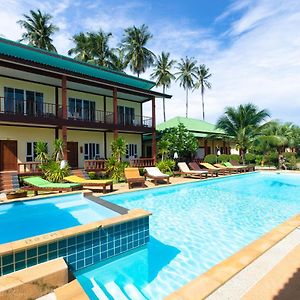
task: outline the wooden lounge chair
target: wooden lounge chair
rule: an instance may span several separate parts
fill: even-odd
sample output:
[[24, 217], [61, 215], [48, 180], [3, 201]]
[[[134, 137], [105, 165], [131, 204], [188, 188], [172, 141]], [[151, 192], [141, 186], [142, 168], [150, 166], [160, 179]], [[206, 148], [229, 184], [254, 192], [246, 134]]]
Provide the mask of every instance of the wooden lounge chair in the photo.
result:
[[70, 183], [53, 183], [48, 181], [44, 179], [39, 176], [33, 176], [31, 177], [23, 178], [24, 183], [28, 185], [23, 187], [22, 186], [22, 190], [29, 190], [34, 191], [34, 194], [37, 195], [39, 190], [40, 191], [56, 191], [61, 192], [66, 191], [64, 192], [71, 191], [81, 189], [82, 189], [82, 186], [78, 184]]
[[107, 189], [108, 185], [110, 188], [110, 192], [114, 191], [113, 190], [113, 181], [111, 180], [92, 180], [83, 178], [78, 176], [72, 175], [70, 176], [64, 177], [64, 180], [71, 183], [75, 183], [81, 185], [81, 186], [85, 186], [102, 187], [103, 191], [103, 193], [106, 193], [107, 191], [106, 187]]
[[232, 167], [232, 168], [224, 166], [225, 165], [219, 164], [214, 164], [214, 166], [220, 169], [225, 173], [228, 173], [230, 175], [234, 172], [238, 173], [239, 170], [236, 168]]
[[145, 179], [144, 177], [140, 175], [139, 170], [138, 168], [132, 167], [127, 167], [129, 168], [125, 168], [124, 172], [126, 181], [128, 184], [128, 188], [131, 189], [133, 184], [139, 184], [143, 187], [147, 187], [145, 185]]
[[[204, 167], [212, 177], [215, 175], [217, 177], [219, 173], [220, 169], [215, 167], [212, 165], [208, 163], [200, 163], [200, 165]], [[193, 162], [189, 163], [189, 165], [192, 170], [202, 170], [198, 164], [199, 163]]]
[[246, 171], [254, 171], [254, 166], [248, 165], [240, 165], [237, 161], [233, 160], [229, 162], [231, 163], [231, 164], [236, 167], [241, 167], [245, 168]]
[[186, 175], [186, 176], [190, 176], [199, 177], [201, 179], [204, 174], [206, 178], [207, 177], [208, 171], [206, 170], [190, 170], [188, 166], [185, 162], [178, 162], [178, 166], [180, 171], [179, 174]]
[[241, 172], [245, 172], [247, 171], [247, 167], [243, 166], [235, 166], [233, 165], [229, 162], [225, 162], [224, 164], [226, 167], [235, 168], [239, 171]]
[[158, 183], [158, 181], [167, 181], [168, 185], [170, 183], [169, 180], [169, 175], [165, 174], [164, 174], [156, 167], [146, 167], [145, 170], [146, 171], [145, 176], [145, 180], [147, 177], [153, 180], [155, 185], [159, 184]]

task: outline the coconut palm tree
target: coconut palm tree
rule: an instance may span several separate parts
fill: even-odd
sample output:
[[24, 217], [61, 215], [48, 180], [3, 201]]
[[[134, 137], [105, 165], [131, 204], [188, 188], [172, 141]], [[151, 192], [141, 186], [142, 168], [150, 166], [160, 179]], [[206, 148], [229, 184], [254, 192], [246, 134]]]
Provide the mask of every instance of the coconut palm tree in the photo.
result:
[[186, 57], [185, 59], [181, 59], [181, 62], [179, 62], [177, 68], [180, 71], [174, 74], [178, 76], [176, 80], [176, 81], [180, 81], [180, 86], [181, 86], [185, 89], [186, 93], [186, 119], [188, 116], [188, 91], [193, 88], [194, 88], [195, 82], [197, 78], [197, 68], [196, 66], [197, 62], [194, 58], [190, 58]]
[[30, 9], [30, 15], [25, 14], [23, 15], [25, 19], [17, 22], [20, 26], [26, 30], [26, 32], [22, 34], [20, 41], [28, 41], [28, 44], [33, 46], [39, 48], [50, 51], [57, 52], [57, 51], [53, 44], [52, 35], [60, 29], [51, 23], [49, 23], [52, 18], [51, 14], [43, 13], [39, 10], [35, 11]]
[[[156, 86], [162, 86], [163, 88], [163, 94], [165, 94], [165, 90], [170, 87], [171, 83], [171, 81], [175, 79], [175, 77], [171, 72], [171, 70], [177, 61], [170, 59], [170, 53], [168, 53], [162, 52], [156, 59], [154, 65], [154, 72], [150, 75], [152, 80], [156, 80]], [[165, 98], [163, 98], [163, 112], [164, 122], [166, 121], [165, 102]]]
[[111, 61], [112, 67], [114, 70], [124, 72], [128, 65], [128, 60], [126, 59], [126, 55], [124, 49], [120, 48], [113, 48], [111, 52]]
[[78, 34], [73, 35], [72, 40], [74, 42], [75, 46], [76, 47], [72, 48], [68, 51], [68, 55], [72, 55], [75, 54], [75, 59], [77, 59], [86, 62], [91, 61], [93, 58], [91, 51], [91, 43], [90, 36], [85, 33], [81, 32]]
[[112, 51], [108, 45], [109, 41], [109, 40], [112, 36], [112, 34], [110, 33], [106, 33], [102, 30], [101, 29], [96, 33], [89, 33], [91, 52], [92, 58], [93, 56], [92, 62], [100, 66], [111, 68], [112, 68], [111, 58], [112, 56]]
[[236, 108], [232, 107], [226, 107], [223, 115], [219, 118], [217, 122], [216, 127], [225, 131], [225, 133], [233, 139], [236, 144], [236, 148], [240, 151], [240, 154], [244, 164], [244, 156], [247, 150], [251, 146], [253, 142], [255, 137], [259, 134], [262, 129], [262, 123], [266, 118], [270, 116], [268, 111], [264, 109], [260, 110], [253, 104], [249, 103], [244, 105], [240, 105]]
[[207, 68], [205, 64], [201, 64], [197, 70], [197, 81], [195, 84], [195, 88], [197, 89], [201, 88], [202, 106], [203, 120], [205, 120], [204, 100], [204, 94], [205, 88], [210, 89], [211, 89], [211, 83], [207, 80], [213, 75], [209, 73], [209, 68]]
[[152, 37], [152, 35], [149, 31], [147, 26], [144, 24], [139, 28], [135, 26], [125, 29], [122, 41], [122, 47], [126, 53], [126, 57], [129, 62], [130, 70], [137, 74], [139, 78], [140, 74], [145, 72], [145, 70], [153, 64], [155, 57], [154, 53], [147, 48], [147, 44]]

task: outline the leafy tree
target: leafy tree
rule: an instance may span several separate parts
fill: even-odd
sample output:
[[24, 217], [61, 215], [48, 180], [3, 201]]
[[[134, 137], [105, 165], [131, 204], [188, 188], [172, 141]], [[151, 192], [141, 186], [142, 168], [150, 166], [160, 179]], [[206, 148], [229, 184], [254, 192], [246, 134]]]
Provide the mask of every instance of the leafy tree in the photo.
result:
[[173, 156], [176, 151], [180, 159], [188, 159], [192, 156], [191, 155], [195, 153], [198, 148], [198, 144], [197, 140], [193, 134], [189, 132], [185, 126], [181, 123], [179, 123], [177, 127], [169, 128], [168, 128], [163, 131], [162, 130], [162, 135], [161, 142], [165, 142], [166, 141], [171, 145], [170, 150], [170, 155], [172, 155]]
[[194, 88], [195, 84], [195, 80], [197, 79], [197, 69], [196, 65], [197, 61], [192, 58], [185, 57], [187, 58], [180, 60], [182, 61], [178, 63], [177, 69], [180, 70], [174, 75], [178, 76], [176, 80], [180, 82], [180, 86], [181, 86], [185, 89], [186, 93], [186, 117], [188, 117], [188, 92], [189, 90]]
[[68, 55], [72, 55], [75, 54], [75, 59], [82, 60], [80, 61], [86, 62], [91, 61], [93, 58], [91, 48], [90, 36], [85, 33], [81, 32], [78, 34], [73, 35], [72, 40], [74, 42], [75, 46], [76, 47], [72, 48], [68, 51]]
[[[156, 81], [156, 85], [157, 87], [162, 86], [163, 88], [163, 92], [165, 95], [165, 90], [170, 87], [171, 83], [171, 81], [175, 79], [175, 77], [171, 72], [171, 70], [177, 61], [170, 59], [170, 53], [168, 53], [162, 52], [156, 59], [155, 63], [154, 64], [154, 71], [151, 75], [151, 79], [157, 80]], [[164, 122], [166, 121], [165, 102], [165, 98], [163, 98], [163, 110]]]
[[122, 47], [126, 53], [126, 59], [128, 60], [130, 69], [139, 77], [141, 73], [144, 73], [146, 69], [152, 65], [155, 57], [154, 53], [147, 48], [147, 44], [152, 37], [152, 35], [149, 31], [147, 26], [144, 24], [139, 28], [135, 26], [125, 29], [122, 41]]
[[112, 155], [116, 160], [120, 162], [121, 160], [122, 155], [125, 155], [126, 153], [126, 142], [123, 138], [119, 137], [111, 143]]
[[166, 155], [167, 156], [169, 154], [170, 150], [170, 142], [166, 140], [161, 140], [158, 144], [158, 151], [159, 149], [158, 153], [161, 155], [162, 159], [163, 161]]
[[110, 37], [112, 37], [112, 33], [106, 33], [102, 30], [100, 30], [96, 33], [89, 33], [90, 45], [91, 48], [92, 62], [100, 66], [111, 68], [113, 68], [111, 61], [112, 55], [112, 51], [108, 45]]
[[38, 9], [37, 11], [31, 10], [29, 15], [25, 14], [22, 16], [26, 19], [17, 21], [20, 26], [26, 30], [26, 32], [22, 34], [22, 37], [20, 41], [28, 41], [29, 45], [46, 50], [50, 51], [57, 52], [55, 47], [52, 43], [52, 35], [60, 29], [51, 23], [49, 23], [52, 18], [50, 14], [43, 13]]
[[245, 162], [244, 157], [245, 153], [251, 146], [253, 142], [255, 137], [260, 134], [262, 122], [269, 116], [269, 112], [266, 109], [260, 110], [253, 104], [249, 103], [250, 104], [240, 105], [236, 108], [232, 107], [226, 107], [224, 113], [218, 120], [216, 126], [218, 128], [224, 130], [227, 135], [232, 137], [236, 144], [236, 148], [240, 151], [243, 163]]
[[124, 72], [127, 67], [129, 62], [128, 63], [124, 49], [120, 48], [114, 48], [116, 49], [112, 49], [111, 56], [111, 61], [112, 69], [115, 69], [113, 70]]
[[197, 70], [197, 81], [195, 84], [195, 88], [197, 89], [201, 89], [202, 104], [203, 120], [205, 120], [204, 98], [204, 94], [205, 88], [210, 89], [211, 89], [211, 84], [208, 80], [211, 76], [212, 74], [209, 73], [209, 68], [208, 68], [203, 64], [201, 64]]

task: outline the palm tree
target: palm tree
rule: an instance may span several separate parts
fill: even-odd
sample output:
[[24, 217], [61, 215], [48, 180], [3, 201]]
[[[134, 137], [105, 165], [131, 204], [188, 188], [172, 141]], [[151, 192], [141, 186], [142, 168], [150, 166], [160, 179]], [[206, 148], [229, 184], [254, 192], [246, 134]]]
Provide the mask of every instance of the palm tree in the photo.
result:
[[163, 162], [164, 158], [164, 157], [168, 155], [170, 151], [170, 142], [167, 140], [161, 140], [158, 144], [158, 149], [159, 149], [158, 153], [161, 155], [162, 159]]
[[149, 41], [152, 37], [152, 35], [149, 31], [147, 26], [144, 24], [139, 28], [134, 26], [129, 28], [125, 29], [122, 41], [122, 47], [126, 53], [126, 57], [129, 62], [130, 69], [139, 77], [141, 73], [145, 72], [145, 70], [153, 64], [155, 56], [154, 53], [149, 50], [146, 46]]
[[177, 76], [178, 74], [176, 81], [180, 80], [180, 86], [184, 86], [183, 87], [186, 91], [186, 119], [188, 116], [188, 91], [193, 88], [194, 88], [195, 82], [197, 78], [196, 71], [197, 73], [197, 66], [196, 68], [197, 61], [193, 59], [195, 58], [190, 58], [186, 57], [185, 59], [181, 59], [181, 62], [179, 62], [177, 68], [180, 71], [174, 74]]
[[91, 51], [91, 44], [90, 37], [89, 35], [82, 32], [78, 34], [73, 35], [72, 40], [75, 44], [75, 47], [70, 49], [67, 54], [70, 55], [76, 54], [74, 58], [85, 62], [91, 61], [93, 58]]
[[253, 142], [255, 137], [259, 134], [262, 129], [261, 124], [266, 118], [270, 116], [268, 111], [264, 109], [260, 110], [253, 104], [249, 103], [244, 105], [240, 105], [236, 108], [232, 107], [226, 107], [223, 115], [219, 118], [217, 122], [216, 127], [225, 131], [228, 136], [232, 137], [236, 144], [236, 148], [240, 151], [240, 154], [244, 164], [244, 156], [247, 150], [251, 146]]
[[116, 49], [112, 49], [111, 55], [111, 59], [112, 69], [115, 69], [113, 70], [124, 72], [128, 65], [128, 60], [126, 59], [126, 55], [124, 49], [120, 48], [114, 48]]
[[201, 64], [197, 70], [197, 81], [195, 85], [196, 90], [197, 89], [201, 88], [202, 104], [203, 120], [205, 120], [204, 99], [204, 94], [205, 88], [211, 89], [211, 84], [208, 80], [211, 76], [212, 74], [209, 73], [209, 68], [207, 68], [205, 64]]
[[96, 33], [89, 33], [91, 52], [92, 58], [93, 56], [92, 62], [100, 66], [111, 68], [112, 68], [111, 58], [112, 54], [112, 51], [108, 45], [110, 37], [112, 37], [112, 33], [105, 33], [104, 31], [100, 30]]
[[[151, 79], [156, 79], [156, 86], [162, 86], [163, 88], [163, 94], [165, 94], [165, 89], [170, 87], [171, 83], [171, 80], [175, 80], [175, 76], [171, 73], [172, 66], [173, 67], [176, 62], [175, 60], [170, 60], [170, 53], [168, 53], [162, 52], [161, 55], [156, 58], [156, 60], [154, 64], [154, 71], [151, 75]], [[166, 122], [165, 103], [165, 98], [163, 98], [163, 110], [164, 122]]]
[[26, 30], [26, 32], [22, 34], [20, 41], [28, 41], [28, 44], [33, 46], [39, 48], [50, 51], [58, 52], [52, 43], [53, 41], [51, 37], [53, 34], [59, 30], [59, 28], [48, 22], [53, 18], [50, 14], [44, 14], [39, 10], [36, 11], [30, 10], [30, 15], [23, 14], [25, 20], [20, 20], [17, 22], [20, 26]]

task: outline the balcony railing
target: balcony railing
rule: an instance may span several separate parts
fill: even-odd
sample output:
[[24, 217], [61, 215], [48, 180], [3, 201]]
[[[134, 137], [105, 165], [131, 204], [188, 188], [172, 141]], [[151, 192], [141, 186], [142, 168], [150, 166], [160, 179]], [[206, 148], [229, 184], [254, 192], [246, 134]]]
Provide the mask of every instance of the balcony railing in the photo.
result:
[[136, 167], [140, 168], [145, 167], [151, 167], [155, 166], [155, 160], [152, 158], [139, 158], [137, 159], [131, 159], [129, 162], [131, 167]]
[[41, 169], [39, 168], [41, 164], [40, 162], [28, 162], [24, 163], [18, 163], [18, 173], [21, 174], [39, 174], [41, 173]]
[[[48, 103], [37, 101], [19, 100], [0, 97], [0, 114], [24, 116], [31, 117], [54, 118], [63, 118], [62, 109], [62, 105], [57, 105], [53, 103]], [[69, 107], [68, 105], [67, 110], [67, 116], [68, 120], [90, 123], [98, 123], [110, 125], [113, 125], [114, 121], [113, 112], [107, 111], [88, 109]], [[140, 127], [147, 128], [152, 128], [152, 118], [138, 115], [124, 115], [118, 116], [117, 125], [121, 127], [132, 128]]]
[[106, 160], [102, 159], [100, 160], [84, 160], [84, 169], [89, 172], [90, 171], [98, 172], [101, 171], [105, 171], [106, 169]]
[[2, 97], [0, 97], [0, 113], [14, 115], [19, 115], [31, 117], [35, 117], [54, 118], [56, 117], [56, 105], [52, 103], [47, 103], [35, 101], [24, 100], [10, 99]]

